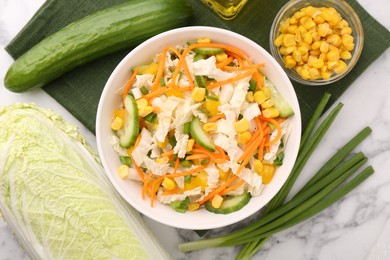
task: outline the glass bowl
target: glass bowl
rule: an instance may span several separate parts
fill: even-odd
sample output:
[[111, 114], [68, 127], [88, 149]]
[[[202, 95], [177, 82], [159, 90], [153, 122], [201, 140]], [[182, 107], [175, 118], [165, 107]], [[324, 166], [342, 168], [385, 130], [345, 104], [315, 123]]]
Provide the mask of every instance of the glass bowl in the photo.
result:
[[[282, 7], [276, 16], [273, 22], [270, 33], [270, 48], [272, 54], [279, 64], [283, 67], [285, 71], [291, 79], [299, 83], [312, 86], [319, 85], [324, 85], [333, 83], [342, 78], [350, 72], [356, 64], [362, 52], [364, 41], [364, 33], [362, 25], [359, 18], [350, 5], [343, 0], [291, 0]], [[314, 80], [304, 79], [297, 73], [295, 69], [286, 67], [284, 59], [279, 48], [274, 43], [275, 39], [281, 34], [280, 30], [280, 24], [295, 13], [303, 8], [308, 6], [319, 7], [334, 7], [343, 19], [347, 22], [349, 27], [351, 27], [354, 40], [354, 47], [352, 51], [350, 51], [352, 57], [348, 60], [344, 60], [347, 66], [343, 72], [339, 73], [334, 73], [327, 79], [319, 78]]]

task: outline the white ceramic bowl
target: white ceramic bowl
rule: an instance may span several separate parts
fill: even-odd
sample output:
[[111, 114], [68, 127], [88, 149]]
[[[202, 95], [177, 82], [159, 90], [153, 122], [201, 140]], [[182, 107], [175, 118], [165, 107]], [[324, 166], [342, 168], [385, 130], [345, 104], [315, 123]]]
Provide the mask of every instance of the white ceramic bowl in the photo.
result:
[[[138, 46], [125, 57], [115, 69], [106, 84], [100, 99], [97, 113], [96, 134], [99, 154], [107, 174], [112, 183], [125, 200], [136, 209], [143, 214], [154, 220], [167, 225], [179, 228], [197, 230], [217, 228], [235, 223], [248, 217], [263, 208], [281, 188], [290, 173], [296, 158], [299, 146], [301, 133], [301, 121], [299, 105], [292, 85], [286, 73], [268, 52], [254, 42], [236, 33], [222, 29], [210, 27], [186, 27], [168, 31], [151, 38]], [[190, 40], [209, 36], [213, 42], [224, 43], [234, 45], [242, 49], [256, 63], [266, 63], [263, 72], [275, 85], [278, 90], [288, 101], [296, 112], [292, 118], [293, 128], [286, 145], [284, 163], [277, 171], [271, 183], [266, 186], [261, 196], [252, 198], [250, 202], [241, 210], [225, 215], [211, 213], [204, 209], [192, 212], [180, 213], [175, 211], [169, 206], [160, 204], [156, 202], [154, 207], [150, 207], [150, 199], [141, 199], [141, 185], [133, 181], [122, 180], [116, 172], [120, 164], [117, 153], [113, 149], [110, 142], [110, 138], [113, 134], [110, 128], [113, 112], [119, 105], [122, 96], [116, 94], [118, 89], [126, 83], [131, 74], [130, 69], [134, 66], [147, 63], [167, 45], [183, 45]]]

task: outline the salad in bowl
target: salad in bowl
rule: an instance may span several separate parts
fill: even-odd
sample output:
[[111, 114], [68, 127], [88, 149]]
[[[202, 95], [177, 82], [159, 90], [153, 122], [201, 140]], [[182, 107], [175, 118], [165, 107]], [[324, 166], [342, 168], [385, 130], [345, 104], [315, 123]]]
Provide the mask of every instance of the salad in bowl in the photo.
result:
[[[123, 84], [115, 89], [116, 102], [110, 101], [111, 113], [109, 120], [105, 120], [105, 128], [109, 128], [109, 143], [116, 159], [115, 168], [110, 166], [111, 174], [115, 174], [115, 183], [132, 185], [130, 202], [136, 199], [135, 207], [139, 209], [139, 201], [147, 202], [149, 209], [145, 210], [145, 202], [140, 211], [158, 220], [152, 209], [159, 210], [163, 207], [183, 216], [200, 212], [218, 216], [233, 215], [245, 210], [255, 198], [265, 196], [267, 201], [274, 195], [266, 191], [268, 186], [275, 182], [281, 187], [280, 179], [285, 180], [289, 173], [280, 173], [278, 169], [283, 167], [289, 142], [299, 145], [295, 140], [290, 140], [291, 134], [297, 129], [296, 119], [299, 108], [281, 93], [273, 81], [266, 76], [267, 62], [255, 60], [242, 49], [236, 45], [215, 39], [212, 34], [208, 37], [187, 38], [182, 44], [168, 44], [158, 46], [158, 51], [147, 60], [137, 63], [133, 63], [126, 69], [130, 72]], [[289, 158], [288, 167], [292, 167], [291, 158]], [[211, 228], [206, 225], [199, 228]]]

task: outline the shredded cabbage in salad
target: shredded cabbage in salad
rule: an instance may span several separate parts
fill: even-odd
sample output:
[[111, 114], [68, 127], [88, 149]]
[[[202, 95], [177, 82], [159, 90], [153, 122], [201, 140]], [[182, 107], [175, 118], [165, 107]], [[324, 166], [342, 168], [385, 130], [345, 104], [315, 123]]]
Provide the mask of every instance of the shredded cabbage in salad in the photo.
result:
[[[277, 92], [272, 83], [262, 74], [261, 69], [266, 64], [256, 64], [241, 50], [233, 46], [215, 43], [208, 39], [199, 39], [195, 42], [190, 42], [182, 46], [168, 46], [159, 53], [150, 64], [136, 67], [131, 78], [123, 90], [123, 101], [114, 112], [111, 127], [114, 133], [112, 138], [113, 148], [118, 152], [121, 162], [118, 172], [123, 179], [130, 179], [141, 183], [143, 198], [150, 197], [152, 207], [157, 199], [162, 204], [169, 204], [180, 212], [197, 210], [209, 200], [216, 208], [220, 207], [226, 196], [235, 196], [248, 192], [253, 196], [260, 196], [265, 185], [271, 181], [276, 169], [283, 161], [283, 149], [289, 129], [289, 116], [293, 115], [292, 109], [284, 102], [287, 108], [278, 106]], [[129, 137], [134, 139], [134, 144], [127, 147], [118, 144], [125, 127], [131, 127], [131, 120], [139, 120], [139, 129]], [[125, 100], [128, 95], [132, 96], [136, 106], [137, 117], [132, 119]]]

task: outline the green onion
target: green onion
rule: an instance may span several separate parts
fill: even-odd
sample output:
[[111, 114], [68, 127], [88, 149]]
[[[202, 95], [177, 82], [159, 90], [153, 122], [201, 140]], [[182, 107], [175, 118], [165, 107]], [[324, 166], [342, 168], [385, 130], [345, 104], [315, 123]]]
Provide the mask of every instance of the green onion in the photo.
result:
[[144, 95], [148, 94], [149, 92], [149, 90], [145, 87], [144, 86], [140, 88], [141, 93]]
[[144, 120], [150, 123], [154, 123], [157, 119], [157, 114], [153, 112], [144, 117]]
[[255, 92], [257, 83], [256, 80], [252, 79], [251, 79], [249, 83], [249, 91]]
[[165, 86], [166, 84], [164, 78], [160, 78], [160, 84], [161, 86]]
[[209, 94], [205, 97], [208, 99], [215, 101], [219, 101], [219, 98], [215, 96], [213, 96]]
[[131, 158], [128, 156], [119, 156], [120, 162], [124, 165], [131, 166], [132, 162]]
[[341, 102], [327, 115], [319, 126], [314, 131], [314, 126], [316, 125], [319, 118], [330, 97], [330, 94], [325, 94], [314, 113], [303, 135], [300, 148], [296, 162], [290, 175], [285, 184], [279, 192], [269, 203], [262, 217], [249, 225], [234, 232], [228, 235], [224, 236], [185, 243], [179, 245], [179, 249], [184, 252], [213, 247], [244, 245], [235, 259], [249, 259], [258, 251], [271, 235], [297, 224], [315, 215], [343, 197], [370, 176], [374, 171], [371, 166], [366, 167], [361, 173], [351, 178], [367, 161], [366, 155], [360, 152], [346, 159], [353, 149], [365, 139], [371, 132], [370, 128], [366, 127], [336, 152], [304, 186], [300, 191], [295, 194], [288, 202], [284, 202], [297, 178], [311, 155], [333, 122], [342, 107]]
[[190, 128], [191, 122], [186, 122], [185, 124], [184, 122], [183, 130], [183, 134], [189, 134], [190, 132]]

